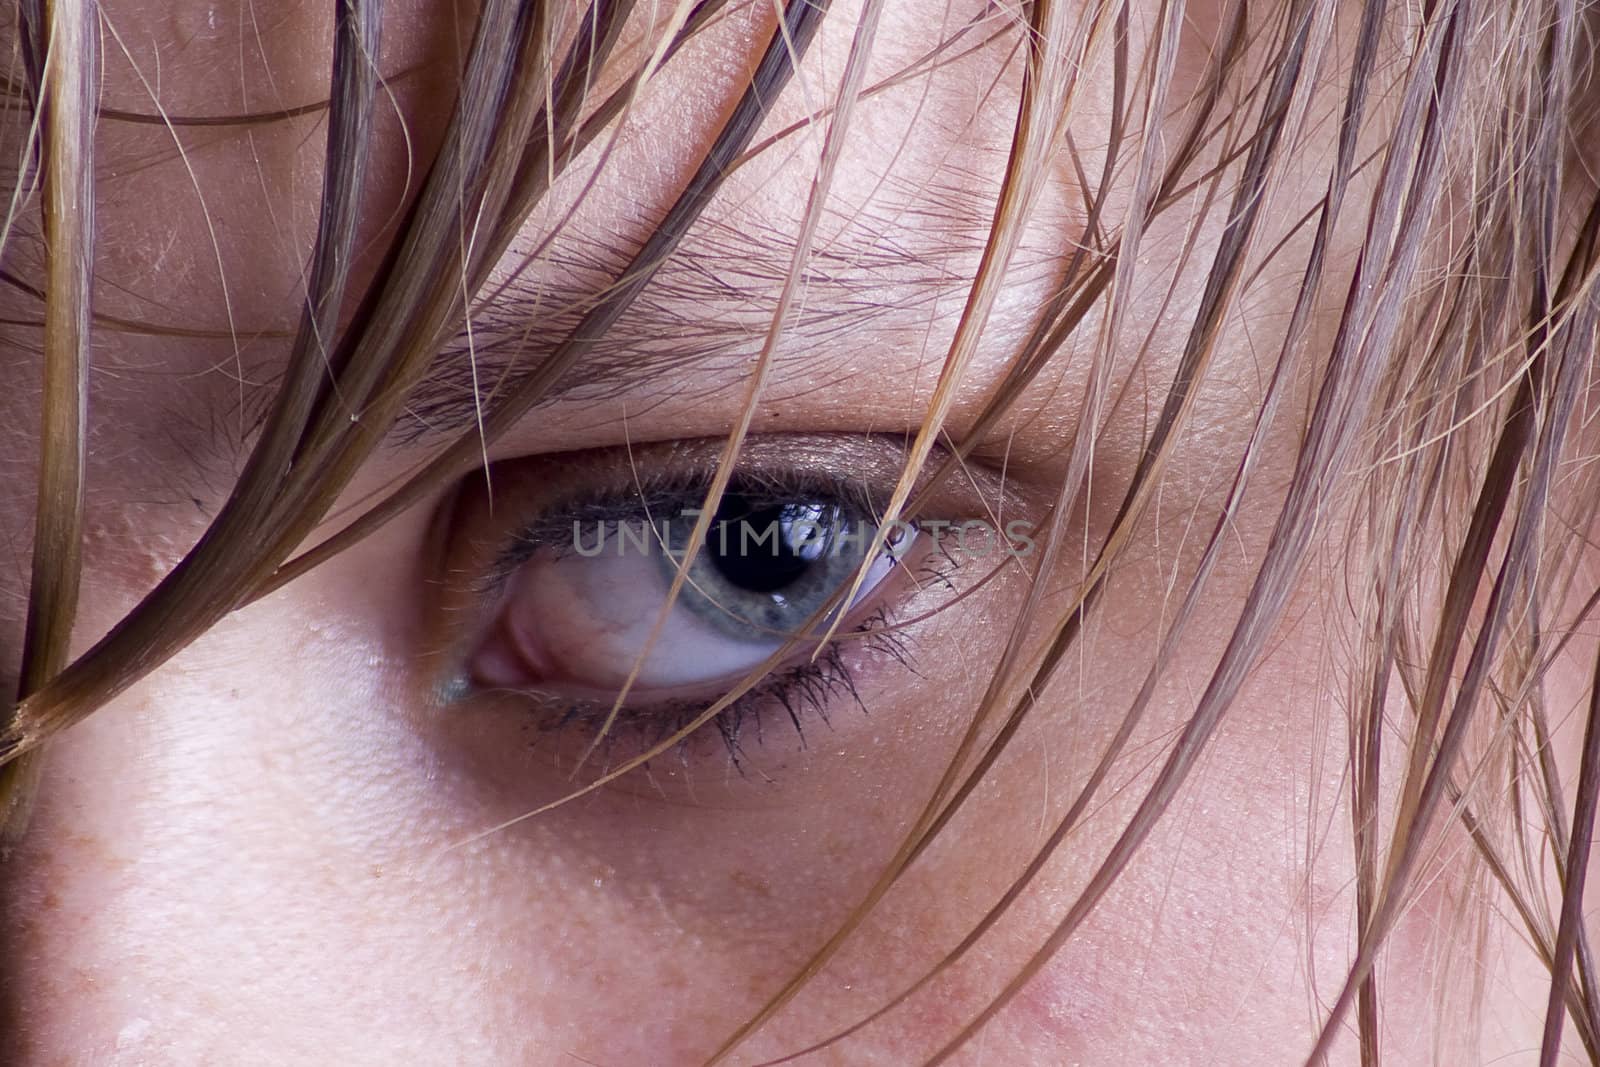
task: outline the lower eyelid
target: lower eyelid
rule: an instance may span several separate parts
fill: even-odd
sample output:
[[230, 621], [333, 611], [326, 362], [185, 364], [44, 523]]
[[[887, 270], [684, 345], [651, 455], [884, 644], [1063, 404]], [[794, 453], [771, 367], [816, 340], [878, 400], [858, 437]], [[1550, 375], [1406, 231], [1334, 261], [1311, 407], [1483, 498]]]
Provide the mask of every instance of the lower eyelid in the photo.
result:
[[[781, 725], [804, 745], [809, 728], [833, 729], [832, 705], [842, 699], [865, 714], [868, 710], [858, 679], [864, 661], [914, 670], [911, 640], [888, 625], [886, 610], [880, 608], [814, 661], [807, 659], [775, 670], [676, 747], [680, 758], [687, 758], [705, 742], [714, 741], [737, 768], [741, 764], [750, 732], [764, 742], [771, 724]], [[564, 737], [584, 748], [597, 739], [612, 710], [610, 701], [564, 698], [556, 694], [533, 694], [525, 691], [481, 689], [474, 695], [515, 702], [512, 712], [532, 721], [540, 738]], [[667, 740], [703, 715], [711, 699], [625, 707], [618, 712], [602, 745], [608, 762], [633, 757]]]
[[[509, 693], [522, 691], [609, 705], [613, 695], [603, 687], [573, 679], [553, 665], [563, 660], [562, 645], [541, 648], [536, 641], [519, 640], [513, 618], [500, 618], [496, 632], [479, 645], [470, 674], [481, 685]], [[778, 651], [790, 635], [775, 633], [770, 641], [752, 642], [744, 653], [728, 648], [725, 658], [729, 665], [725, 673], [708, 678], [663, 679], [663, 668], [646, 668], [635, 677], [629, 693], [634, 706], [647, 711], [652, 704], [689, 701], [704, 707]], [[846, 616], [833, 642], [854, 645], [870, 627], [883, 620], [897, 594], [915, 592], [900, 588], [892, 572]], [[665, 633], [659, 635], [650, 658], [670, 660], [680, 644], [715, 635], [700, 618], [691, 616], [684, 599], [698, 594], [685, 591], [669, 617]], [[786, 663], [779, 664], [771, 673], [778, 674], [813, 656], [815, 641], [795, 646]], [[632, 665], [619, 663], [612, 679], [619, 690], [626, 681]], [[639, 633], [648, 634], [654, 618], [642, 617], [637, 620]], [[541, 680], [519, 685], [517, 678], [531, 674]]]

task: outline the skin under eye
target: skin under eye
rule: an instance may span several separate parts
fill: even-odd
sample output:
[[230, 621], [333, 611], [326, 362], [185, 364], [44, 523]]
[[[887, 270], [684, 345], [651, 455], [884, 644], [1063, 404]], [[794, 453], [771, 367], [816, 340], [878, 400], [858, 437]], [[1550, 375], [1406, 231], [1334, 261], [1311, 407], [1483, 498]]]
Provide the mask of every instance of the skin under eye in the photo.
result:
[[834, 603], [866, 562], [863, 581], [845, 616], [854, 616], [872, 602], [916, 538], [903, 535], [865, 562], [877, 528], [856, 508], [825, 499], [787, 499], [732, 492], [725, 497], [654, 645], [648, 643], [698, 516], [691, 509], [666, 517], [572, 522], [570, 545], [532, 545], [533, 553], [507, 581], [501, 615], [471, 663], [471, 679], [479, 685], [598, 695], [615, 694], [648, 646], [635, 685], [640, 700], [709, 695], [707, 687], [732, 682], [795, 639], [795, 658], [805, 658], [816, 646], [808, 637], [840, 614]]

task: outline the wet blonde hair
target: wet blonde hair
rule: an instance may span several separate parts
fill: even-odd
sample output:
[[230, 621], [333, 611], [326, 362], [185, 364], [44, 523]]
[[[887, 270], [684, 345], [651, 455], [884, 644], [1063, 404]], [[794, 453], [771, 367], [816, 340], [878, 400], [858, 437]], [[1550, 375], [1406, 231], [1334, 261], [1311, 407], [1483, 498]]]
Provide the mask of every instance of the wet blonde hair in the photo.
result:
[[[1030, 596], [953, 759], [890, 863], [838, 931], [716, 1054], [722, 1059], [817, 973], [982, 781], [1095, 617], [1106, 579], [1148, 508], [1216, 357], [1222, 327], [1265, 265], [1284, 258], [1261, 224], [1295, 152], [1312, 135], [1313, 97], [1328, 70], [1338, 71], [1338, 136], [1319, 179], [1326, 191], [1293, 231], [1307, 241], [1298, 293], [1222, 509], [1205, 519], [1206, 548], [1168, 618], [1144, 685], [1036, 858], [933, 974], [974, 946], [1079, 823], [1141, 719], [1185, 632], [1291, 393], [1309, 381], [1313, 398], [1288, 486], [1227, 645], [1140, 805], [1081, 893], [1015, 979], [932, 1060], [948, 1058], [1074, 933], [1171, 804], [1273, 633], [1329, 514], [1354, 502], [1349, 602], [1365, 640], [1344, 679], [1359, 947], [1308, 1060], [1318, 1059], [1353, 1012], [1364, 1065], [1380, 1062], [1377, 956], [1415, 884], [1432, 830], [1454, 819], [1551, 976], [1542, 1064], [1554, 1063], [1565, 1024], [1600, 1062], [1600, 991], [1581, 906], [1600, 775], [1600, 734], [1591, 702], [1576, 786], [1559, 780], [1541, 679], [1600, 595], [1573, 588], [1597, 500], [1585, 401], [1597, 331], [1596, 245], [1600, 200], [1579, 148], [1593, 101], [1593, 10], [1571, 1], [1432, 0], [1416, 9], [1368, 0], [1347, 61], [1337, 49], [1338, 0], [1224, 4], [1204, 75], [1181, 99], [1174, 70], [1189, 11], [1181, 0], [1159, 2], [1144, 63], [1129, 61], [1130, 0], [1087, 5], [1034, 0], [957, 35], [948, 51], [1021, 26], [1024, 81], [990, 233], [931, 405], [883, 519], [914, 514], [955, 397], [1050, 167], [1076, 154], [1066, 130], [1085, 70], [1110, 70], [1114, 108], [1103, 170], [1080, 175], [1087, 242], [1063, 253], [1064, 269], [1000, 386], [933, 476], [944, 477], [1002, 419], [1066, 342], [1093, 334], [1083, 412], [1106, 411], [1149, 223], [1180, 203], [1226, 204], [1216, 247], [1185, 249], [1206, 280], [1177, 363], [1111, 526], [1067, 605]], [[631, 0], [597, 0], [574, 18], [561, 4], [483, 0], [445, 136], [373, 281], [358, 293], [350, 278], [377, 107], [382, 13], [375, 0], [340, 0], [337, 10], [321, 208], [301, 316], [278, 387], [227, 502], [183, 561], [84, 655], [69, 659], [83, 543], [86, 372], [93, 294], [96, 12], [90, 4], [20, 0], [17, 37], [24, 150], [5, 234], [38, 213], [46, 268], [33, 294], [43, 308], [43, 427], [32, 575], [17, 703], [0, 737], [1, 793], [13, 830], [25, 821], [39, 746], [159, 666], [227, 614], [313, 568], [462, 473], [561, 380], [650, 283], [729, 174], [751, 156], [763, 116], [828, 12], [821, 0], [789, 0], [746, 89], [666, 217], [550, 354], [483, 400], [482, 420], [376, 506], [297, 556], [391, 427], [522, 223], [578, 154], [603, 142], [654, 75], [729, 6], [719, 0], [676, 4], [651, 48], [618, 50]], [[857, 102], [884, 87], [864, 80], [882, 0], [865, 0], [837, 99], [807, 121], [824, 127], [823, 151], [782, 295], [700, 523], [708, 523], [751, 422]], [[1045, 575], [1066, 549], [1065, 516], [1083, 492], [1103, 420], [1080, 418], [1036, 574]], [[1410, 711], [1401, 781], [1380, 782], [1385, 709], [1398, 694]], [[1365, 231], [1353, 275], [1327, 263], [1338, 226]], [[662, 751], [755, 683], [754, 675], [672, 738], [601, 778], [606, 781]], [[1312, 344], [1312, 311], [1331, 300], [1343, 309], [1331, 346]], [[1559, 876], [1555, 911], [1537, 877], [1544, 848]], [[1171, 114], [1183, 117], [1178, 137], [1145, 137]], [[1398, 795], [1391, 825], [1381, 819], [1379, 795]], [[1114, 176], [1127, 176], [1125, 205], [1109, 196]]]

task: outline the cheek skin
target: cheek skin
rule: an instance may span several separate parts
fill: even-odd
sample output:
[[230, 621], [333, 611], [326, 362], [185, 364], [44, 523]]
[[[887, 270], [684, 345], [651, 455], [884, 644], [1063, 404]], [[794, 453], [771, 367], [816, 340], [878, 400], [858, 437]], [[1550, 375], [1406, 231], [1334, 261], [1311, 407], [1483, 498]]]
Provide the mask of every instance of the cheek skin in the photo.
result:
[[[171, 668], [53, 748], [45, 806], [7, 897], [16, 908], [5, 953], [29, 1006], [25, 1031], [40, 1063], [59, 1051], [148, 1062], [205, 1062], [251, 1053], [291, 1062], [395, 1063], [425, 1046], [444, 1059], [555, 1065], [572, 1052], [597, 1062], [693, 1063], [839, 921], [903, 831], [949, 747], [927, 726], [868, 741], [850, 731], [785, 765], [768, 793], [703, 783], [696, 803], [667, 803], [651, 789], [622, 790], [454, 849], [514, 805], [489, 796], [450, 732], [418, 729], [408, 690], [405, 583], [373, 579], [416, 548], [416, 529], [340, 559], [315, 589], [292, 588], [227, 622]], [[1283, 697], [1317, 683], [1300, 655], [1247, 691], [1196, 780], [1077, 939], [1039, 975], [983, 1042], [987, 1054], [1017, 1063], [1160, 1059], [1180, 1032], [1186, 1048], [1245, 1064], [1278, 1064], [1283, 1043], [1304, 1041], [1304, 923], [1310, 921], [1320, 975], [1337, 975], [1348, 943], [1348, 862], [1328, 824], [1305, 826], [1297, 796], [1337, 793], [1341, 738], [1325, 738], [1322, 781], [1296, 783], [1300, 769], [1319, 765], [1310, 733], [1283, 714]], [[1031, 829], [1062, 809], [1066, 783], [1100, 741], [1083, 700], [1060, 695], [1046, 703], [1047, 728], [1030, 734], [840, 958], [750, 1053], [779, 1055], [855, 1018], [922, 972], [975, 921], [1038, 842]], [[966, 1019], [1019, 966], [1110, 844], [1141, 791], [1137, 782], [1095, 816], [980, 952], [835, 1062], [896, 1065]], [[879, 708], [872, 729], [917, 720], [912, 707]]]
[[[24, 911], [13, 934], [14, 996], [26, 1004], [25, 1028], [43, 1062], [59, 1054], [106, 1055], [124, 1042], [138, 1042], [135, 1059], [180, 1062], [250, 1047], [253, 1039], [302, 1057], [352, 1038], [317, 1002], [343, 1001], [379, 1020], [393, 1007], [372, 1003], [380, 992], [359, 980], [359, 966], [382, 954], [371, 914], [385, 870], [405, 871], [384, 826], [396, 809], [426, 813], [426, 755], [367, 709], [389, 706], [381, 667], [395, 636], [383, 624], [405, 614], [349, 612], [349, 590], [334, 582], [307, 598], [286, 594], [228, 621], [168, 668], [67, 736], [49, 754], [44, 804], [12, 875], [44, 908]], [[341, 944], [344, 955], [319, 961], [314, 945]], [[366, 736], [336, 727], [361, 715]], [[426, 899], [401, 876], [392, 890]], [[405, 589], [404, 579], [369, 588]]]
[[[527, 1063], [562, 1062], [565, 1049], [605, 1062], [692, 1062], [755, 1001], [731, 991], [772, 986], [857, 895], [906, 814], [898, 798], [925, 792], [928, 783], [881, 779], [886, 748], [868, 743], [783, 769], [800, 786], [741, 809], [719, 805], [714, 780], [700, 809], [625, 793], [450, 850], [501, 813], [483, 806], [480, 784], [440, 740], [416, 729], [406, 692], [406, 583], [370, 579], [416, 546], [401, 537], [340, 560], [314, 590], [291, 589], [227, 621], [170, 668], [53, 748], [46, 803], [24, 856], [8, 948], [33, 1054], [47, 1062], [58, 1051], [181, 1063], [225, 1059], [241, 1050], [288, 1060], [381, 1063], [403, 1058], [421, 1042], [447, 1056]], [[819, 1005], [846, 1014], [836, 990]]]
[[[463, 751], [462, 726], [426, 719], [414, 700], [414, 576], [402, 564], [420, 557], [426, 522], [418, 517], [397, 525], [303, 582], [232, 618], [156, 677], [53, 748], [45, 804], [19, 871], [7, 952], [36, 1058], [116, 1052], [159, 1063], [228, 1059], [243, 1049], [284, 1060], [384, 1063], [407, 1057], [421, 1042], [447, 1058], [554, 1065], [572, 1051], [598, 1062], [693, 1063], [789, 973], [865, 891], [947, 759], [956, 723], [930, 717], [922, 685], [846, 720], [775, 770], [775, 786], [705, 776], [675, 801], [637, 783], [478, 841], [467, 839], [531, 803], [514, 782], [497, 794]], [[1048, 788], [1087, 705], [1069, 697], [1051, 701], [1047, 731], [1019, 748], [844, 954], [751, 1053], [786, 1053], [904, 988], [975, 922], [1036, 844], [1032, 833], [995, 834], [995, 827], [1033, 827], [1062, 800]], [[1186, 831], [1151, 844], [1148, 873], [1106, 904], [1107, 916], [1000, 1021], [985, 1047], [1026, 1064], [1051, 1051], [1118, 1048], [1120, 1019], [1140, 1006], [1158, 1030], [1162, 1003], [1183, 1010], [1195, 963], [1230, 958], [1237, 949], [1227, 930], [1153, 974], [1113, 966], [1147, 938], [1141, 916], [1155, 899], [1194, 898], [1190, 916], [1209, 911], [1215, 868], [1182, 862]], [[1056, 871], [982, 950], [838, 1062], [896, 1064], [961, 1023], [1010, 973], [1084, 874], [1081, 857], [1101, 854], [1124, 811], [1098, 818]], [[956, 635], [929, 661], [965, 662], [970, 685], [987, 676]], [[975, 617], [964, 626], [999, 627], [1000, 617]], [[952, 708], [969, 696], [943, 683]]]
[[[422, 1040], [441, 1054], [529, 1063], [561, 1062], [563, 1049], [605, 1062], [693, 1062], [754, 1003], [752, 990], [772, 987], [858, 895], [928, 783], [904, 776], [918, 766], [889, 758], [911, 743], [842, 745], [782, 769], [791, 786], [762, 804], [720, 805], [714, 781], [698, 808], [625, 793], [450, 850], [500, 812], [483, 808], [479, 784], [444, 747], [409, 725], [403, 692], [405, 634], [384, 631], [407, 607], [379, 596], [346, 559], [309, 601], [289, 591], [223, 625], [170, 671], [93, 720], [53, 750], [48, 793], [17, 900], [32, 903], [8, 947], [30, 1004], [26, 1029], [41, 1060], [54, 1048], [185, 1063], [227, 1057], [245, 1048], [280, 1059], [395, 1062]], [[968, 903], [990, 897], [995, 850], [962, 829], [933, 861], [906, 905], [863, 939], [796, 1009], [801, 1019], [851, 1019], [868, 991], [887, 993], [929, 961], [929, 931], [955, 931]], [[895, 1052], [960, 1018], [948, 993], [895, 1025], [868, 1062], [899, 1063]], [[1019, 817], [1033, 796], [981, 803], [978, 826]], [[960, 981], [982, 990], [995, 978], [987, 968]], [[800, 1035], [779, 1031], [769, 1051], [792, 1048]], [[260, 648], [273, 649], [276, 669], [263, 665]]]

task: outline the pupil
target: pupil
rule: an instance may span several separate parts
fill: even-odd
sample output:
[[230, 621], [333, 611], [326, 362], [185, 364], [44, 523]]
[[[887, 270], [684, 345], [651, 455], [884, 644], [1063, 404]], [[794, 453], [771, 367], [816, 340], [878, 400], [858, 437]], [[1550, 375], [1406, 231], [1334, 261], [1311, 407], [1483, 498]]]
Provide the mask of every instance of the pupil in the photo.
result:
[[710, 530], [704, 551], [717, 571], [732, 585], [751, 592], [776, 593], [805, 575], [824, 552], [836, 517], [834, 508], [788, 504], [765, 506], [753, 504], [748, 498], [726, 493]]

